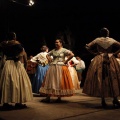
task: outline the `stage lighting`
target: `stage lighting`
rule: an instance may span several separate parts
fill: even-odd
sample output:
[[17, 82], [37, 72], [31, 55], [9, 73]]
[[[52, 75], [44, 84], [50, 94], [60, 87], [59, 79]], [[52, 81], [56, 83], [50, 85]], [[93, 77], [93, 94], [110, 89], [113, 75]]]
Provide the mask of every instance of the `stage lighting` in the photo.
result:
[[29, 6], [33, 6], [34, 5], [34, 1], [32, 0], [29, 1]]
[[34, 5], [34, 1], [32, 0], [27, 1], [29, 2], [22, 2], [24, 1], [20, 2], [15, 0], [10, 0], [11, 2], [25, 6], [33, 6]]

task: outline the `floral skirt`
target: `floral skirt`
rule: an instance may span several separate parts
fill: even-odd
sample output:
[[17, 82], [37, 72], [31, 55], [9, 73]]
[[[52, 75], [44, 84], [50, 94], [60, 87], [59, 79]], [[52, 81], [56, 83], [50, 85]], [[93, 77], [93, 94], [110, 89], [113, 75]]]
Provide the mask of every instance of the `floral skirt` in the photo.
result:
[[40, 89], [40, 93], [43, 94], [51, 96], [72, 96], [75, 92], [75, 91], [72, 80], [70, 73], [67, 66], [63, 65], [65, 66], [59, 65], [50, 65], [50, 66], [46, 74], [41, 88]]

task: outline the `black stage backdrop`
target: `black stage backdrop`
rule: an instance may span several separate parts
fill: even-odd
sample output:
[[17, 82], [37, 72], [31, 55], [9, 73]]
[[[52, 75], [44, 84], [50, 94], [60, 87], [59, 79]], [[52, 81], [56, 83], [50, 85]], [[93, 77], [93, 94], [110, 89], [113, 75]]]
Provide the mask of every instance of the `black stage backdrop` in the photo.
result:
[[79, 55], [85, 62], [87, 67], [89, 65], [90, 61], [94, 56], [91, 55], [85, 48], [85, 44], [90, 42], [91, 41], [95, 38], [99, 36], [99, 30], [103, 27], [107, 27], [110, 31], [110, 36], [114, 38], [119, 41], [120, 41], [120, 8], [118, 3], [113, 1], [103, 0], [98, 0], [94, 1], [90, 0], [34, 0], [35, 3], [32, 7], [28, 6], [28, 0], [14, 0], [17, 2], [13, 2], [12, 0], [0, 0], [0, 15], [1, 13], [0, 22], [0, 41], [4, 40], [6, 36], [7, 32], [14, 31], [17, 35], [17, 39], [23, 44], [26, 51], [28, 55], [35, 55], [40, 52], [40, 48], [42, 44], [47, 44], [50, 50], [54, 48], [54, 41], [57, 36], [61, 36], [64, 40], [66, 44], [66, 47], [72, 50], [75, 54], [75, 55]]

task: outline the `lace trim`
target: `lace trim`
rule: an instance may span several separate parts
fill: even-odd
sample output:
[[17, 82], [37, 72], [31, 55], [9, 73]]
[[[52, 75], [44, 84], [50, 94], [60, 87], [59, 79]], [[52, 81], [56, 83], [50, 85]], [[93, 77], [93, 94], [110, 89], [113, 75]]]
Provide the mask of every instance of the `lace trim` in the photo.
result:
[[51, 90], [51, 89], [48, 90], [43, 87], [40, 88], [40, 93], [47, 94], [49, 94], [59, 96], [64, 96], [73, 95], [75, 93], [75, 89], [71, 89], [63, 90], [53, 90], [55, 89]]

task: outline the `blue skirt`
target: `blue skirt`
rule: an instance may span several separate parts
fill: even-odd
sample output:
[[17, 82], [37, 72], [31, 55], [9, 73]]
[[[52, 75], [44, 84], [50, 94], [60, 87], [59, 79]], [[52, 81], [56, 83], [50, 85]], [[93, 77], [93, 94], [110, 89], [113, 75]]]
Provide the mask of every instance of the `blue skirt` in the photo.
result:
[[32, 89], [33, 93], [39, 93], [39, 90], [41, 86], [45, 75], [47, 70], [48, 70], [49, 66], [49, 65], [44, 66], [38, 65], [34, 78], [33, 82], [32, 83]]

